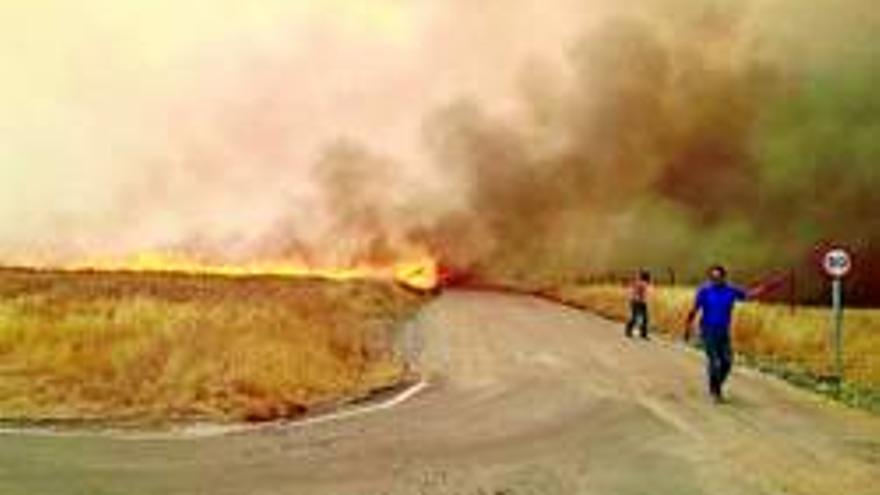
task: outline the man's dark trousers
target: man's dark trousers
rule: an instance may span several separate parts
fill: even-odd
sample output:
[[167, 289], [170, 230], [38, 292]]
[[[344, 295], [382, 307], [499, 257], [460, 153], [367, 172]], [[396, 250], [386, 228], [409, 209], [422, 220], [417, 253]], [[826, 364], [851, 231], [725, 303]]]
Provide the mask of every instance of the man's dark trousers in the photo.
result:
[[649, 322], [648, 317], [648, 310], [647, 303], [643, 301], [631, 301], [630, 303], [631, 315], [630, 320], [627, 322], [625, 330], [627, 338], [628, 337], [632, 336], [632, 330], [638, 323], [640, 330], [641, 337], [646, 338], [648, 334], [648, 326]]
[[733, 359], [729, 332], [715, 329], [707, 329], [703, 328], [701, 333], [705, 351], [707, 358], [707, 371], [709, 382], [710, 393], [714, 396], [721, 398], [722, 394], [722, 387], [731, 370]]

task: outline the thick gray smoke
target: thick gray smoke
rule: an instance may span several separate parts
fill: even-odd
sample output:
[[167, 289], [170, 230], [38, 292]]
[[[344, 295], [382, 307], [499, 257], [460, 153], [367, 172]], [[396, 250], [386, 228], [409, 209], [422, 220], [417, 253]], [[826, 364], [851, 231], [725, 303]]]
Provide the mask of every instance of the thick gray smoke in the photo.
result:
[[733, 265], [746, 277], [807, 262], [812, 247], [831, 240], [855, 247], [861, 261], [861, 291], [877, 293], [871, 284], [878, 266], [880, 187], [880, 117], [876, 111], [880, 98], [872, 85], [879, 73], [877, 16], [865, 2], [816, 5], [823, 13], [806, 16], [794, 5], [754, 3], [731, 7], [715, 2], [681, 2], [677, 15], [643, 15], [647, 11], [612, 13], [584, 32], [568, 51], [569, 76], [561, 88], [557, 81], [528, 88], [522, 99], [525, 117], [514, 121], [492, 116], [489, 109], [465, 102], [453, 103], [428, 119], [426, 139], [441, 163], [454, 163], [458, 174], [468, 176], [473, 237], [488, 236], [495, 241], [475, 262], [479, 269], [501, 277], [548, 279], [642, 266], [671, 267], [691, 277], [709, 264], [720, 261]]
[[[877, 90], [880, 20], [870, 0], [817, 0], [807, 9], [798, 1], [631, 0], [626, 2], [451, 0], [421, 4], [328, 2], [325, 9], [278, 11], [246, 28], [222, 25], [220, 43], [210, 48], [206, 26], [196, 23], [185, 39], [166, 38], [157, 63], [143, 54], [132, 63], [130, 50], [77, 60], [75, 84], [44, 90], [61, 99], [42, 122], [34, 105], [23, 119], [3, 121], [10, 141], [3, 148], [6, 186], [0, 244], [7, 255], [51, 263], [85, 255], [167, 250], [223, 260], [294, 259], [317, 264], [345, 264], [356, 260], [387, 261], [427, 249], [447, 263], [497, 277], [545, 280], [637, 266], [670, 267], [695, 275], [709, 262], [724, 261], [749, 274], [802, 262], [815, 243], [838, 240], [859, 249], [869, 281], [879, 259], [880, 99]], [[108, 35], [103, 32], [78, 49], [86, 53]], [[97, 59], [106, 67], [93, 75]]]

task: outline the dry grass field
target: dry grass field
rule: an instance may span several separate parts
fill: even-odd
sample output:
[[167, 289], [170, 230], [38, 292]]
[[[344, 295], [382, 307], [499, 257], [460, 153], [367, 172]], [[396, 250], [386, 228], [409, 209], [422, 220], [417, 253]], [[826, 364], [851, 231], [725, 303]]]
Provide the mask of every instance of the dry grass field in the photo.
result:
[[206, 418], [218, 420], [260, 420], [297, 415], [317, 406], [369, 394], [373, 390], [398, 384], [406, 371], [392, 349], [393, 330], [421, 304], [423, 298], [387, 283], [364, 281], [331, 281], [269, 277], [239, 278], [213, 276], [131, 273], [63, 273], [4, 270], [0, 272], [0, 417], [8, 421], [106, 419], [143, 421]]
[[[737, 309], [732, 334], [736, 352], [797, 372], [818, 377], [830, 375], [831, 370], [830, 332], [831, 317], [829, 309], [814, 307], [791, 307], [784, 305], [756, 303], [747, 303]], [[844, 377], [848, 382], [876, 390], [880, 388], [880, 309], [852, 309], [845, 312], [844, 333]], [[694, 297], [694, 289], [679, 287], [658, 287], [653, 290], [649, 302], [653, 329], [678, 336], [683, 333], [685, 317]], [[594, 286], [569, 286], [556, 291], [560, 298], [590, 309], [610, 318], [623, 321], [628, 318], [627, 291], [625, 287], [610, 285]]]

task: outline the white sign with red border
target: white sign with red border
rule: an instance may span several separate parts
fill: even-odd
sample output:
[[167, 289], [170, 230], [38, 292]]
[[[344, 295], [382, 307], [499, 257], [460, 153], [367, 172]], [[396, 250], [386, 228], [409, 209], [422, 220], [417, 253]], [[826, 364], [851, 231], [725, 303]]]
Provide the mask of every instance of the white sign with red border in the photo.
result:
[[850, 254], [847, 250], [840, 248], [835, 248], [826, 252], [823, 258], [823, 268], [827, 275], [836, 278], [843, 278], [852, 270], [852, 258]]

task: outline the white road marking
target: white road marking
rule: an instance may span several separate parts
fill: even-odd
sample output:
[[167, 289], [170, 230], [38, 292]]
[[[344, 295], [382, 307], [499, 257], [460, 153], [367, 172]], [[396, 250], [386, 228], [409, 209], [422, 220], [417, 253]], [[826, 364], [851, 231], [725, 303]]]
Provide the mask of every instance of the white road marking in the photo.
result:
[[270, 428], [299, 428], [346, 419], [390, 409], [400, 405], [414, 397], [428, 387], [428, 382], [423, 379], [386, 400], [329, 414], [297, 420], [281, 420], [257, 424], [229, 424], [205, 423], [173, 428], [167, 431], [127, 431], [119, 429], [87, 430], [64, 429], [60, 427], [0, 427], [0, 435], [12, 436], [65, 437], [69, 438], [84, 437], [97, 437], [124, 440], [183, 440], [215, 437], [239, 433], [245, 433]]

